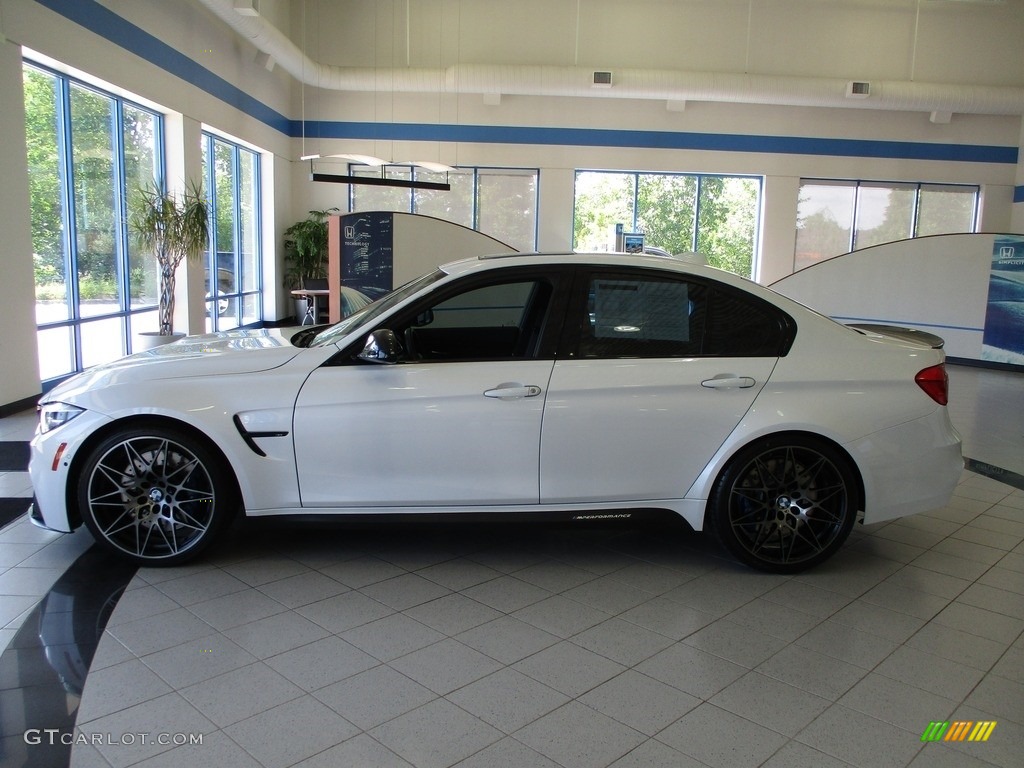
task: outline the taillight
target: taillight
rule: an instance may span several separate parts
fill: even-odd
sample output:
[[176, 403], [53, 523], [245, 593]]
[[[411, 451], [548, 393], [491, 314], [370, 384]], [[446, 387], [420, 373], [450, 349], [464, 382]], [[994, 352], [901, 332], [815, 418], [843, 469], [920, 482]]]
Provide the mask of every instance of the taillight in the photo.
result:
[[948, 402], [948, 376], [944, 364], [939, 364], [921, 370], [915, 377], [915, 381], [921, 389], [939, 404], [945, 406]]

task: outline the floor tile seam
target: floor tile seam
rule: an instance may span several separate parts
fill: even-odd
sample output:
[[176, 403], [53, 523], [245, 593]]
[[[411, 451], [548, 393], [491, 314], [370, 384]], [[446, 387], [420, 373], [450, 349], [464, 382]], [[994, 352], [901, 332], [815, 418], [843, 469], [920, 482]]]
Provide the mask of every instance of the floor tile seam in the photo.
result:
[[[187, 686], [176, 691], [184, 699], [194, 708], [220, 730], [234, 726], [251, 718], [265, 713], [279, 706], [293, 702], [306, 696], [311, 696], [321, 703], [330, 708], [326, 703], [316, 697], [313, 692], [303, 690], [302, 688], [282, 675], [282, 677], [298, 690], [293, 696], [291, 691], [286, 697], [274, 703], [274, 704], [258, 712], [253, 712], [242, 717], [223, 724], [219, 724], [196, 703], [183, 692], [205, 681]], [[220, 677], [223, 675], [218, 675], [215, 677]], [[336, 712], [340, 717], [342, 715]], [[217, 678], [209, 678], [212, 680]], [[271, 671], [276, 671], [271, 668]]]
[[[461, 710], [475, 719], [489, 726], [502, 733], [502, 738], [511, 738], [536, 752], [534, 748], [517, 738], [516, 734], [520, 733], [534, 724], [563, 708], [572, 704], [576, 704], [597, 715], [605, 717], [628, 729], [639, 736], [645, 741], [654, 738], [653, 734], [649, 735], [622, 721], [612, 715], [606, 713], [580, 700], [587, 695], [618, 675], [594, 686], [590, 689], [577, 695], [570, 695], [553, 688], [534, 678], [525, 672], [519, 672], [527, 677], [560, 695], [568, 699], [557, 706], [538, 715], [529, 721], [520, 725], [514, 731], [505, 731], [500, 727], [491, 725], [471, 711], [448, 698], [455, 690], [439, 697]], [[685, 713], [666, 726], [658, 730], [658, 734], [685, 716]], [[550, 760], [557, 762], [551, 756], [543, 755]], [[697, 697], [687, 693], [691, 697], [699, 699], [703, 703], [707, 703]], [[693, 710], [699, 704], [691, 708], [687, 713]], [[431, 702], [428, 702], [420, 706], [426, 706]], [[622, 674], [627, 670], [623, 670]]]
[[[1002, 681], [1024, 688], [1024, 684], [1019, 683], [1009, 678], [990, 672], [985, 675], [964, 699], [961, 703], [962, 706], [975, 706], [975, 708], [982, 709], [976, 705], [968, 704], [968, 700], [974, 692], [991, 678], [995, 678]], [[1023, 728], [1024, 730], [1024, 714], [1020, 714], [1016, 716], [1000, 713], [994, 719], [998, 720], [1005, 719]]]
[[[848, 762], [841, 757], [825, 750], [810, 741], [802, 741], [800, 737], [807, 738], [806, 733], [816, 723], [818, 719], [825, 716], [833, 707], [830, 707], [793, 737], [793, 741], [844, 762]], [[891, 728], [895, 728], [903, 733], [909, 733], [919, 738], [921, 734], [915, 731], [910, 731], [866, 713], [863, 713], [848, 706], [835, 703], [833, 706], [873, 720], [881, 725], [885, 725]], [[919, 757], [926, 745], [920, 742], [915, 748], [915, 752], [904, 765], [909, 766]]]
[[771, 591], [762, 596], [764, 600], [812, 618], [827, 620], [845, 608], [857, 599], [848, 595], [812, 585], [807, 585], [831, 595], [833, 595], [844, 600], [841, 605], [831, 610], [827, 615], [823, 616], [817, 613], [812, 613], [771, 598]]
[[[237, 672], [242, 669], [259, 665], [265, 666], [277, 674], [282, 674], [266, 663], [268, 659], [263, 659], [253, 656], [253, 660], [239, 666], [229, 669], [186, 685], [177, 685], [171, 680], [166, 677], [154, 666], [151, 657], [162, 654], [181, 646], [172, 646], [171, 648], [153, 652], [142, 656], [134, 656], [137, 660], [142, 662], [146, 667], [150, 671], [174, 690], [180, 692], [191, 687]], [[221, 633], [216, 633], [223, 639], [235, 645], [238, 645]], [[293, 684], [301, 688], [294, 681], [288, 680]], [[244, 652], [249, 653], [246, 649], [242, 648]], [[280, 675], [286, 679], [285, 675]]]
[[[757, 629], [728, 618], [732, 614], [728, 614], [677, 641], [735, 664], [746, 667], [747, 665], [718, 654], [713, 651], [685, 642], [695, 635], [720, 621], [727, 621], [739, 629], [749, 632], [757, 632]], [[819, 617], [808, 615], [810, 618], [817, 619], [816, 623], [800, 634], [792, 639], [778, 636], [762, 630], [762, 634], [784, 643], [781, 649], [772, 653], [768, 658], [772, 657], [795, 643], [801, 638], [808, 634], [825, 622], [830, 617]]]
[[[671, 744], [659, 738], [663, 734], [702, 706], [708, 706], [745, 721], [759, 728], [766, 730], [783, 738], [783, 742], [778, 751], [795, 738], [795, 736], [783, 733], [753, 720], [739, 713], [733, 711], [709, 699], [701, 699], [701, 697], [694, 697], [699, 699], [700, 703], [696, 705], [671, 723], [660, 730], [649, 738], [656, 741], [660, 744], [681, 753], [703, 765], [704, 765], [696, 756], [677, 748]], [[771, 759], [769, 756], [762, 764]]]
[[[962, 703], [957, 703], [955, 699], [914, 687], [900, 681], [892, 681], [909, 687], [916, 691], [924, 693], [948, 703], [947, 711], [943, 709], [929, 710], [930, 715], [929, 720], [952, 719], [954, 714]], [[908, 733], [920, 736], [920, 730], [911, 730], [907, 727], [878, 716], [855, 705], [852, 700], [844, 701], [852, 690], [835, 702], [836, 704], [881, 721]], [[921, 730], [927, 723], [922, 723]], [[884, 678], [888, 681], [892, 678]]]
[[[1016, 615], [1002, 611], [997, 610], [991, 607], [979, 605], [962, 599], [965, 595], [963, 594], [958, 597], [958, 601], [969, 606], [986, 610], [1001, 616], [1019, 621], [1024, 620], [1024, 615]], [[975, 582], [964, 593], [975, 587], [980, 587], [998, 592], [1003, 593], [1017, 599], [1024, 599], [1024, 596], [1018, 594], [1001, 588]]]
[[[998, 662], [998, 659], [986, 667], [979, 667], [956, 658], [952, 658], [938, 654], [916, 645], [910, 645], [910, 641], [922, 633], [933, 623], [931, 619], [912, 633], [901, 645], [943, 660], [953, 662], [988, 675]], [[1004, 646], [999, 658], [1004, 656], [1012, 644], [1005, 644], [1000, 641], [990, 639], [953, 627], [937, 623], [936, 626], [962, 632], [982, 640], [986, 640], [1000, 646]]]
[[[970, 691], [962, 696], [957, 704], [957, 708], [962, 707], [970, 694], [986, 677], [989, 673], [955, 660], [946, 658], [912, 646], [901, 645], [877, 664], [870, 672], [887, 679], [926, 693], [948, 699], [952, 697], [900, 679], [882, 670], [882, 665], [903, 648], [919, 653], [941, 662], [956, 664], [965, 668], [971, 672], [980, 673], [978, 682], [971, 686]], [[951, 699], [956, 701], [955, 696]]]

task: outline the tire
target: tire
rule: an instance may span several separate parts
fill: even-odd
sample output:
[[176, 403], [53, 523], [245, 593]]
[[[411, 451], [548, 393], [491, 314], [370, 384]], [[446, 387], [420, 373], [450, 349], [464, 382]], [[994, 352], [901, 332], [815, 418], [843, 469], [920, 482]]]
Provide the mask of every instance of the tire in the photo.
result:
[[145, 566], [176, 565], [196, 557], [214, 541], [238, 508], [238, 496], [222, 459], [203, 441], [183, 431], [171, 427], [154, 426], [127, 429], [107, 437], [90, 451], [78, 476], [78, 501], [82, 518], [97, 542], [122, 557]]
[[756, 569], [777, 573], [793, 573], [808, 569], [830, 558], [847, 539], [859, 511], [858, 483], [848, 458], [828, 442], [811, 436], [784, 435], [757, 441], [739, 451], [730, 461], [717, 479], [709, 500], [707, 529], [740, 561]]

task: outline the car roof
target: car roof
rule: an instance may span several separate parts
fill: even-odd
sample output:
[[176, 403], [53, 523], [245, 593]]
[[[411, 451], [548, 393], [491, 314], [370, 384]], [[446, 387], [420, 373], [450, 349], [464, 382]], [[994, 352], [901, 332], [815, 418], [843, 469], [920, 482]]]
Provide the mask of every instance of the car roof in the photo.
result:
[[640, 267], [693, 274], [701, 274], [728, 282], [751, 283], [731, 273], [688, 260], [685, 256], [668, 256], [606, 252], [581, 253], [567, 252], [507, 252], [488, 254], [460, 260], [441, 265], [441, 269], [446, 273], [454, 276], [514, 265], [534, 266], [541, 265], [594, 265], [608, 267]]

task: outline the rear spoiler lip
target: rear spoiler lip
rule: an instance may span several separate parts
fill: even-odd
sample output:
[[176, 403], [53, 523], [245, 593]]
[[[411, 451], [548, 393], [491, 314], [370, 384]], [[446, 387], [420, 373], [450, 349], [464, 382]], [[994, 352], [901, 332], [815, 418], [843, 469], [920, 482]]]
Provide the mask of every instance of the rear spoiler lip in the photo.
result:
[[847, 327], [857, 330], [912, 342], [935, 349], [942, 349], [945, 343], [943, 338], [931, 333], [908, 327], [884, 324], [862, 323], [848, 324]]

